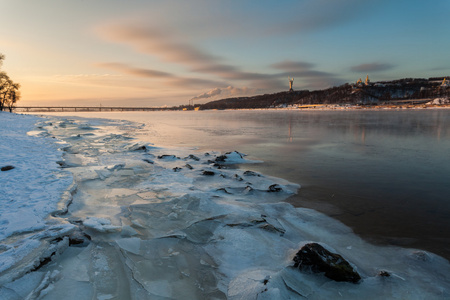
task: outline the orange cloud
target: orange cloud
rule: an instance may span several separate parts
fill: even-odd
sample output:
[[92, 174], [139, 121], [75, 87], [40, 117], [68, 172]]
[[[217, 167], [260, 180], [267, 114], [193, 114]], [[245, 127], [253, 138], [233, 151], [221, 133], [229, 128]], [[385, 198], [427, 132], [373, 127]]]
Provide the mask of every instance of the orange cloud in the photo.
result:
[[98, 28], [97, 31], [102, 38], [114, 42], [130, 45], [139, 52], [155, 56], [167, 62], [173, 62], [188, 65], [204, 65], [213, 64], [217, 62], [220, 58], [205, 52], [189, 43], [183, 42], [183, 38], [168, 30], [145, 27], [134, 25], [110, 25]]

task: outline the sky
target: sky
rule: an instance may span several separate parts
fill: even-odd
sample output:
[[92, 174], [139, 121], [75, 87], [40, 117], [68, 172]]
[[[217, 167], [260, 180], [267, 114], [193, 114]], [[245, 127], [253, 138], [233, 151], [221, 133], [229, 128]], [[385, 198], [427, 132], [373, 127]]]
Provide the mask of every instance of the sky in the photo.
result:
[[248, 96], [289, 90], [289, 78], [294, 78], [294, 90], [315, 90], [354, 82], [369, 75], [371, 82], [404, 78], [422, 78], [450, 76], [450, 0], [386, 0], [369, 1], [359, 0], [247, 0], [188, 0], [182, 1], [160, 0], [0, 0], [0, 52], [6, 56], [1, 68], [16, 82], [20, 83], [22, 99], [17, 105], [106, 106], [174, 106], [206, 102], [229, 97]]

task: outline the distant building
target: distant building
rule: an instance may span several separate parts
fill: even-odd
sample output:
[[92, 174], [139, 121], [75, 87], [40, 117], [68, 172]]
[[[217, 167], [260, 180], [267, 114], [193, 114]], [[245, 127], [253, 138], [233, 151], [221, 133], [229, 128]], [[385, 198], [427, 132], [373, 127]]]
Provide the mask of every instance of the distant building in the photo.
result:
[[366, 86], [372, 85], [371, 81], [370, 80], [368, 75], [367, 74], [365, 81], [363, 82], [361, 78], [358, 79], [356, 83], [353, 87], [356, 88]]

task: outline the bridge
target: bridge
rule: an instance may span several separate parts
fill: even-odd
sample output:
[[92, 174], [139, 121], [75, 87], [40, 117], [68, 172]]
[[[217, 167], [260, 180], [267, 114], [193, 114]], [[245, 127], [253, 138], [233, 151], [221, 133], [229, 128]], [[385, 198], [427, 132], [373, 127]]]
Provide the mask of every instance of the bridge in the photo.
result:
[[154, 107], [118, 107], [110, 106], [112, 107], [98, 106], [94, 107], [94, 106], [79, 107], [73, 106], [72, 107], [68, 106], [18, 106], [14, 108], [14, 112], [91, 112], [114, 111], [155, 111], [168, 110], [168, 108]]

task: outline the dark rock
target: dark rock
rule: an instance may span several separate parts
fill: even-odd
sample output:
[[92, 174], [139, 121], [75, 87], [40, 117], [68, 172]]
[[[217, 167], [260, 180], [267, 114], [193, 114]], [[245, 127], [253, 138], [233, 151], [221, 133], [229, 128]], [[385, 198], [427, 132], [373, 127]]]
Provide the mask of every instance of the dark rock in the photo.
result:
[[304, 271], [310, 271], [314, 273], [324, 273], [326, 277], [336, 281], [342, 281], [356, 283], [360, 281], [361, 277], [345, 259], [340, 255], [329, 251], [317, 243], [308, 243], [299, 250], [293, 259], [295, 263], [294, 267]]
[[154, 162], [148, 159], [143, 159], [143, 161], [149, 163], [150, 164], [154, 164]]
[[191, 170], [194, 168], [189, 164], [187, 164], [184, 166]]
[[148, 148], [144, 145], [135, 145], [131, 147], [130, 150], [133, 151], [143, 151], [147, 152], [148, 150]]
[[201, 161], [199, 160], [201, 159], [196, 156], [191, 154], [184, 159], [191, 159], [197, 161]]
[[267, 191], [268, 192], [278, 192], [282, 191], [282, 189], [278, 184], [274, 184], [270, 186], [269, 187]]
[[182, 168], [178, 167], [177, 167], [173, 168], [174, 173], [175, 172], [178, 172], [182, 170]]
[[382, 270], [378, 273], [378, 276], [383, 277], [389, 277], [391, 276], [389, 272]]
[[15, 167], [10, 165], [6, 165], [6, 166], [1, 167], [1, 171], [8, 171], [14, 169]]
[[248, 176], [255, 176], [260, 177], [261, 175], [255, 172], [248, 170], [244, 172], [243, 175]]
[[236, 174], [232, 177], [236, 180], [239, 181], [243, 181], [242, 177], [240, 177], [240, 176]]
[[206, 170], [202, 172], [202, 175], [209, 176], [214, 176], [215, 174], [215, 172], [210, 171], [206, 171]]
[[216, 157], [215, 161], [218, 162], [226, 162], [224, 161], [228, 158], [227, 157], [226, 155], [221, 155], [217, 157]]
[[66, 168], [71, 167], [64, 161], [57, 161], [56, 163], [62, 168]]
[[180, 159], [174, 155], [164, 155], [166, 154], [158, 156], [158, 159]]

